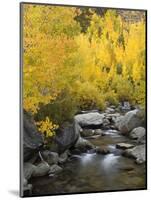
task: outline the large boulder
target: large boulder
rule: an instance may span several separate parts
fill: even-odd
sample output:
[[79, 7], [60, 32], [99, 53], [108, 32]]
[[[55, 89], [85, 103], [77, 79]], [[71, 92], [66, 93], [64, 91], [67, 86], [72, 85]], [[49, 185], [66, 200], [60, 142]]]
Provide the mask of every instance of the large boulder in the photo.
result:
[[26, 162], [25, 164], [24, 162], [24, 179], [26, 180], [28, 180], [32, 177], [34, 170], [35, 172], [36, 166], [30, 163]]
[[135, 128], [131, 131], [129, 135], [130, 137], [131, 138], [137, 140], [137, 142], [141, 143], [145, 143], [145, 141], [146, 131], [144, 127], [138, 127], [136, 128]]
[[24, 157], [24, 161], [27, 161], [32, 158], [35, 154], [36, 153], [40, 150], [43, 145], [43, 139], [42, 135], [37, 129], [32, 118], [30, 117], [28, 113], [24, 111], [23, 120], [23, 149]]
[[50, 167], [47, 162], [43, 161], [36, 166], [34, 171], [33, 172], [32, 176], [35, 177], [40, 176], [44, 176], [48, 174], [50, 170]]
[[48, 173], [50, 169], [50, 167], [47, 162], [43, 161], [41, 162], [37, 165], [32, 165], [34, 164], [28, 163], [29, 162], [24, 163], [24, 179], [27, 180], [28, 180], [32, 177], [40, 176], [44, 176], [44, 175], [48, 174]]
[[146, 149], [145, 151], [146, 146], [145, 145], [141, 145], [134, 147], [135, 148], [125, 150], [124, 154], [122, 154], [128, 157], [131, 157], [136, 159], [136, 163], [140, 164], [145, 162], [146, 160]]
[[85, 139], [81, 137], [80, 136], [74, 147], [76, 149], [78, 149], [82, 152], [87, 152], [87, 150], [94, 149], [95, 147], [92, 143]]
[[104, 114], [101, 114], [97, 112], [92, 112], [84, 114], [79, 114], [75, 116], [75, 119], [81, 127], [97, 126], [102, 125], [104, 121]]
[[72, 123], [67, 122], [65, 123], [57, 130], [56, 135], [54, 139], [54, 140], [57, 145], [57, 149], [59, 150], [57, 150], [59, 154], [63, 153], [63, 152], [73, 146], [74, 146], [74, 145], [78, 139], [80, 134], [80, 127], [76, 121], [75, 121]]
[[141, 111], [137, 109], [135, 109], [135, 110], [127, 112], [124, 116], [122, 116], [118, 117], [115, 123], [115, 125], [119, 130], [121, 133], [125, 133], [124, 134], [129, 132], [135, 128], [141, 126], [143, 122]]
[[63, 169], [58, 165], [55, 164], [50, 166], [49, 175], [50, 176], [53, 174], [57, 174], [61, 172]]

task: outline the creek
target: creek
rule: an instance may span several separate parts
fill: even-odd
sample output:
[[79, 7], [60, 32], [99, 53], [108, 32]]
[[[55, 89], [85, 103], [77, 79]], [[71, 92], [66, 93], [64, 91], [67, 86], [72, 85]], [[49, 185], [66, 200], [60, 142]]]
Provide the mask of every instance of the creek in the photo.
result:
[[104, 131], [104, 136], [93, 138], [87, 138], [90, 142], [97, 146], [103, 147], [107, 147], [110, 151], [110, 153], [105, 155], [101, 154], [97, 154], [90, 151], [86, 153], [82, 153], [79, 155], [72, 155], [64, 165], [63, 163], [63, 171], [59, 174], [53, 176], [49, 176], [39, 177], [31, 179], [31, 182], [33, 186], [33, 195], [61, 194], [68, 193], [98, 192], [105, 191], [123, 190], [134, 189], [141, 189], [145, 188], [145, 182], [146, 184], [145, 175], [145, 165], [137, 165], [133, 159], [122, 156], [122, 150], [116, 148], [116, 144], [122, 142], [132, 144], [132, 142], [129, 138], [122, 135], [117, 131], [109, 129]]

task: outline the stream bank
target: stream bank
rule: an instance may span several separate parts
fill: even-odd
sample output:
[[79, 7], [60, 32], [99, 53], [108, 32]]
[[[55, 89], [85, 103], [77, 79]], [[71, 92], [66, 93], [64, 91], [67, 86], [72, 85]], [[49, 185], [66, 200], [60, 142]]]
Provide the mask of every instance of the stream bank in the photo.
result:
[[[103, 113], [96, 111], [85, 111], [75, 116], [74, 121], [74, 125], [62, 128], [61, 134], [57, 137], [56, 141], [57, 141], [52, 150], [41, 150], [40, 156], [32, 163], [33, 171], [30, 176], [30, 178], [25, 177], [28, 181], [28, 185], [31, 185], [32, 189], [25, 190], [25, 194], [28, 196], [33, 195], [74, 193], [116, 190], [139, 189], [144, 189], [146, 185], [145, 144], [145, 134], [143, 124], [141, 119], [140, 110], [137, 109], [123, 113], [117, 112], [114, 107], [109, 108]], [[43, 161], [43, 166], [39, 169], [38, 166]], [[46, 163], [50, 166], [46, 168]], [[30, 170], [25, 170], [29, 173]], [[30, 167], [27, 169], [31, 169], [31, 165]]]

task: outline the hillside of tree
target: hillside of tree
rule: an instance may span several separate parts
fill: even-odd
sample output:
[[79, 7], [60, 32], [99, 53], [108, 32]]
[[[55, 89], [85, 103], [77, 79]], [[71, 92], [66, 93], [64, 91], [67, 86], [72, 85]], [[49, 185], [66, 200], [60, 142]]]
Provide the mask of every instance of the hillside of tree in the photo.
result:
[[145, 30], [144, 15], [138, 11], [128, 11], [127, 20], [124, 17], [125, 15], [123, 10], [79, 8], [52, 7], [31, 5], [24, 5], [24, 16], [23, 23], [24, 29], [23, 80], [23, 99], [24, 109], [32, 114], [40, 131], [44, 133], [46, 137], [53, 136], [57, 128], [64, 122], [71, 119], [78, 112], [82, 110], [90, 110], [94, 109], [103, 110], [109, 105], [117, 105], [121, 102], [127, 101], [134, 105], [138, 105], [144, 109], [145, 103], [145, 59]]

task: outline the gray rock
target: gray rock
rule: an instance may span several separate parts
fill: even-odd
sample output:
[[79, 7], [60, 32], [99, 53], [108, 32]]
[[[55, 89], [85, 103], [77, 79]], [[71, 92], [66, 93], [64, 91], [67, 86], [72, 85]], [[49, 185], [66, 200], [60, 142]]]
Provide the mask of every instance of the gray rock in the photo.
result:
[[92, 113], [80, 114], [76, 115], [75, 118], [75, 119], [81, 127], [94, 126], [102, 125], [104, 120], [104, 114], [101, 114], [97, 112], [90, 112]]
[[121, 133], [125, 133], [124, 134], [129, 132], [133, 129], [142, 125], [143, 121], [142, 123], [142, 118], [140, 113], [141, 111], [137, 109], [135, 109], [135, 110], [127, 112], [124, 116], [121, 116], [117, 118], [116, 123], [117, 124], [115, 124], [118, 129], [119, 129]]
[[108, 119], [114, 123], [116, 122], [117, 118], [119, 118], [121, 115], [119, 113], [115, 113], [113, 114], [107, 114], [105, 115], [107, 119]]
[[23, 146], [24, 150], [23, 148], [24, 156], [24, 161], [27, 161], [32, 158], [35, 153], [39, 151], [39, 150], [43, 145], [43, 141], [44, 143], [42, 135], [37, 129], [35, 125], [33, 120], [26, 111], [24, 111], [23, 120]]
[[106, 147], [96, 147], [95, 151], [97, 152], [95, 153], [102, 154], [109, 154], [110, 152], [110, 150]]
[[136, 164], [143, 164], [144, 162], [145, 161], [139, 158], [136, 159]]
[[95, 146], [87, 140], [81, 137], [80, 136], [74, 147], [77, 149], [78, 149], [82, 152], [86, 152], [87, 150], [95, 148]]
[[74, 146], [74, 145], [78, 139], [80, 134], [80, 130], [81, 128], [78, 123], [74, 120], [75, 121], [71, 124], [67, 122], [62, 125], [57, 131], [57, 133], [54, 139], [55, 142], [58, 147], [57, 149], [59, 154], [64, 152], [66, 150], [73, 146]]
[[58, 153], [49, 151], [50, 150], [46, 150], [42, 152], [42, 155], [44, 159], [49, 165], [56, 164], [57, 164], [59, 160], [59, 156]]
[[98, 135], [102, 136], [104, 133], [102, 129], [95, 129], [95, 134]]
[[82, 137], [88, 137], [94, 135], [95, 131], [91, 129], [82, 129], [84, 130], [80, 133]]
[[130, 137], [131, 138], [139, 141], [140, 143], [142, 139], [143, 141], [145, 136], [146, 136], [146, 132], [145, 128], [141, 127], [136, 127], [138, 128], [135, 128], [131, 131], [129, 135]]
[[47, 174], [48, 174], [48, 173], [50, 169], [50, 167], [47, 162], [43, 161], [42, 162], [38, 164], [33, 172], [32, 176], [35, 177], [39, 176], [43, 176]]
[[27, 180], [29, 180], [33, 174], [34, 170], [35, 172], [36, 166], [30, 163], [24, 163], [24, 178]]
[[78, 149], [72, 149], [71, 152], [71, 154], [76, 155], [80, 155], [81, 153], [82, 152]]
[[109, 119], [105, 118], [103, 121], [103, 127], [106, 127], [110, 125], [110, 123]]
[[123, 143], [119, 143], [115, 145], [117, 146], [116, 147], [120, 149], [126, 149], [133, 148], [135, 146], [133, 144]]
[[110, 107], [108, 107], [105, 111], [105, 113], [114, 113], [115, 111], [115, 109]]
[[60, 173], [63, 169], [59, 166], [55, 164], [51, 166], [50, 167], [49, 174], [52, 175], [50, 174], [55, 174]]
[[146, 160], [146, 151], [145, 150], [146, 146], [144, 145], [140, 145], [135, 147], [134, 148], [125, 150], [124, 154], [122, 154], [128, 157], [131, 157], [136, 159], [136, 163], [139, 163], [140, 164], [145, 162]]
[[67, 161], [69, 153], [69, 150], [66, 150], [64, 153], [60, 154], [59, 159], [59, 163], [63, 163]]

